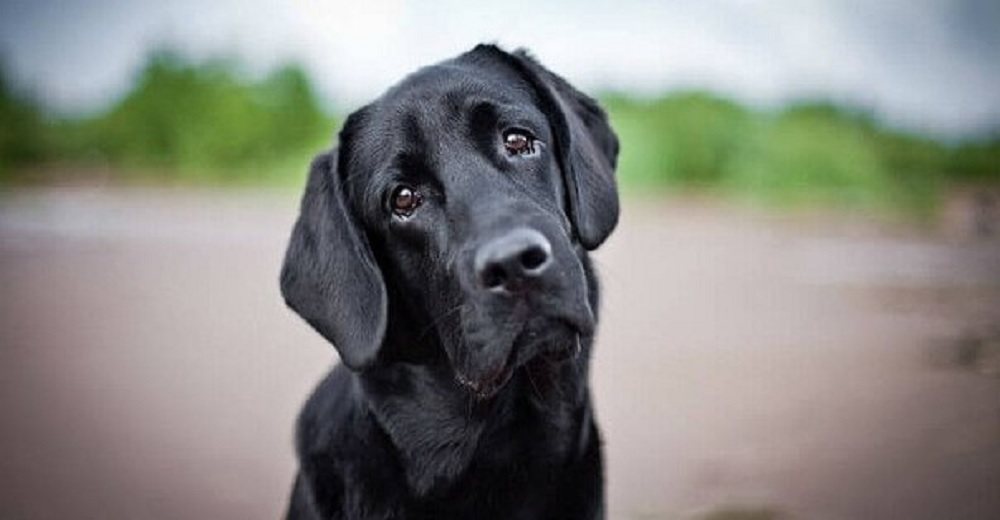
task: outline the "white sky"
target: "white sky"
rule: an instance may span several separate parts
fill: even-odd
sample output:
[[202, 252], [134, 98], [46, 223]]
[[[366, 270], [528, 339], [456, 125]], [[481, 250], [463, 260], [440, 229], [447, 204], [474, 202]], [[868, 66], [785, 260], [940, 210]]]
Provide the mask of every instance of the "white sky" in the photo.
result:
[[512, 47], [527, 46], [545, 64], [585, 90], [612, 88], [648, 94], [670, 89], [701, 86], [751, 102], [772, 103], [795, 97], [819, 95], [861, 103], [894, 123], [941, 132], [965, 132], [1000, 126], [1000, 0], [692, 0], [688, 1], [500, 0], [495, 2], [388, 0], [323, 1], [319, 0], [0, 0], [0, 54], [17, 79], [59, 110], [91, 109], [123, 92], [151, 46], [169, 44], [198, 57], [235, 53], [260, 72], [287, 58], [300, 61], [311, 71], [323, 96], [349, 109], [371, 98], [415, 68], [450, 57], [484, 40]]

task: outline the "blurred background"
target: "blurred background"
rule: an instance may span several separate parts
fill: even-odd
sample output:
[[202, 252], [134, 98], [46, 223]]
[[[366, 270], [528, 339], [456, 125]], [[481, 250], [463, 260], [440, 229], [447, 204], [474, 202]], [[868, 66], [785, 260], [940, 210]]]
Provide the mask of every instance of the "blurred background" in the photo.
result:
[[625, 204], [620, 229], [596, 255], [606, 291], [593, 383], [605, 439], [610, 519], [997, 518], [1000, 514], [1000, 35], [1000, 4], [990, 0], [595, 2], [319, 1], [6, 0], [0, 4], [0, 458], [0, 518], [273, 518], [281, 515], [293, 474], [292, 427], [299, 405], [336, 358], [334, 351], [282, 304], [276, 278], [310, 157], [333, 143], [340, 121], [407, 73], [487, 42], [530, 49], [540, 61], [601, 101], [623, 143], [618, 174]]

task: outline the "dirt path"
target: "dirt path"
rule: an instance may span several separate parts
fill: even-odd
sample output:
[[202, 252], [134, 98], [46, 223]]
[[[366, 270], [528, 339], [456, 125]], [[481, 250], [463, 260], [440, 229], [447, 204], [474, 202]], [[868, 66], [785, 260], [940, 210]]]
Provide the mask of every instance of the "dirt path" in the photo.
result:
[[[617, 234], [598, 256], [606, 298], [593, 383], [607, 447], [610, 518], [689, 518], [725, 506], [782, 512], [792, 518], [841, 519], [867, 518], [1000, 519], [1000, 379], [955, 366], [954, 340], [964, 335], [988, 337], [1000, 321], [1000, 243], [887, 231], [839, 221], [784, 222], [733, 210], [678, 204], [660, 207], [631, 204]], [[291, 195], [76, 189], [2, 195], [0, 204], [0, 518], [274, 518], [280, 516], [293, 469], [290, 428], [300, 403], [333, 360], [332, 350], [282, 306], [275, 278], [296, 202]]]

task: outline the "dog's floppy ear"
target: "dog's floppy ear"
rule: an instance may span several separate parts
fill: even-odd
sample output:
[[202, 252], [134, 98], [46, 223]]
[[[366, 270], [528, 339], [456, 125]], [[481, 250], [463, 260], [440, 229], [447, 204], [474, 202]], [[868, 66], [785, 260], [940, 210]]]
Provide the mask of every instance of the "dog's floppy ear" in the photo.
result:
[[280, 279], [282, 294], [287, 304], [336, 347], [343, 362], [353, 370], [363, 369], [375, 360], [386, 330], [387, 297], [383, 278], [361, 229], [349, 210], [341, 177], [337, 171], [337, 150], [319, 154], [312, 162], [298, 217], [286, 253]]
[[615, 176], [615, 171], [619, 146], [618, 140], [610, 126], [606, 115], [595, 100], [577, 90], [562, 78], [543, 67], [522, 49], [512, 55], [520, 64], [528, 79], [539, 92], [554, 129], [557, 148], [564, 174], [571, 219], [581, 244], [589, 250], [597, 249], [616, 227], [619, 215], [619, 202]]

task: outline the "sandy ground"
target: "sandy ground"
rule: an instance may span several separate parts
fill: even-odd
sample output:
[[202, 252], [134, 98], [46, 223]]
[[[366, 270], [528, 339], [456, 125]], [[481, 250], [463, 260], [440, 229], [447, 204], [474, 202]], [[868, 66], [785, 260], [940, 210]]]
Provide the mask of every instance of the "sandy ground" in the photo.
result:
[[[593, 382], [607, 449], [610, 519], [687, 519], [724, 507], [762, 510], [806, 519], [1000, 519], [1000, 381], [987, 365], [957, 367], [954, 344], [959, 337], [1000, 337], [1000, 241], [871, 225], [863, 219], [771, 217], [704, 204], [628, 204], [619, 231], [597, 256], [605, 287], [605, 304]], [[279, 517], [294, 469], [291, 436], [293, 419], [303, 399], [334, 360], [334, 351], [283, 306], [275, 280], [296, 204], [295, 195], [77, 188], [1, 194], [0, 208], [0, 518], [165, 519]]]

